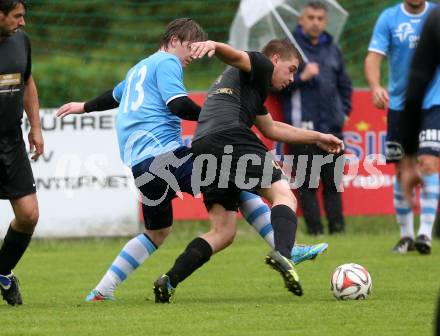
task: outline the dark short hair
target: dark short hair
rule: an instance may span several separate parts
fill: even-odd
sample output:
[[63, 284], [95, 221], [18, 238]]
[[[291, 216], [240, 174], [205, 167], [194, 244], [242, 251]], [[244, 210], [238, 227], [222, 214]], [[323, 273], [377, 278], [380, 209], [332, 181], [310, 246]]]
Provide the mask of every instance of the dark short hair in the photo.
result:
[[302, 57], [295, 45], [289, 41], [285, 39], [281, 40], [274, 39], [274, 40], [269, 41], [263, 49], [262, 52], [265, 56], [270, 57], [276, 54], [280, 55], [281, 59], [286, 60], [284, 59], [294, 58], [298, 59], [301, 64], [303, 61]]
[[13, 10], [18, 6], [16, 5], [22, 4], [26, 9], [26, 0], [0, 0], [0, 11], [7, 15]]
[[160, 42], [160, 47], [166, 48], [170, 42], [173, 37], [177, 38], [182, 42], [198, 42], [207, 40], [207, 35], [201, 26], [195, 21], [189, 18], [179, 18], [169, 23], [164, 34], [163, 35]]
[[311, 8], [315, 10], [322, 10], [326, 12], [327, 14], [328, 10], [327, 6], [323, 3], [319, 1], [310, 1], [303, 7], [306, 8]]

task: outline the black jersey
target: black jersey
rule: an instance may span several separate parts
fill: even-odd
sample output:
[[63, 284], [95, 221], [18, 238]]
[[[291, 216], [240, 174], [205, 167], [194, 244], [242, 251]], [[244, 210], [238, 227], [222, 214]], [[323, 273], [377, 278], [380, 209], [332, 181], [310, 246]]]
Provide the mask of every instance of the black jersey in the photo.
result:
[[232, 129], [242, 128], [247, 130], [251, 128], [254, 123], [256, 115], [264, 115], [268, 113], [263, 104], [267, 97], [270, 87], [273, 70], [273, 64], [267, 57], [258, 52], [248, 52], [251, 64], [251, 72], [245, 72], [234, 67], [228, 67], [218, 79], [214, 83], [209, 90], [207, 99], [201, 110], [195, 135], [193, 140], [195, 141], [211, 134]]
[[0, 41], [0, 136], [6, 134], [15, 132], [20, 128], [24, 107], [23, 100], [25, 83], [31, 75], [31, 49], [29, 40], [27, 36], [23, 31], [19, 30], [18, 32], [4, 40]]
[[429, 84], [432, 79], [438, 70], [440, 65], [440, 7], [436, 7], [429, 15], [423, 28], [417, 48], [414, 54], [411, 66], [406, 95], [405, 107], [402, 114], [401, 123], [402, 146], [407, 154], [416, 154], [418, 147], [418, 137], [422, 121], [422, 102]]

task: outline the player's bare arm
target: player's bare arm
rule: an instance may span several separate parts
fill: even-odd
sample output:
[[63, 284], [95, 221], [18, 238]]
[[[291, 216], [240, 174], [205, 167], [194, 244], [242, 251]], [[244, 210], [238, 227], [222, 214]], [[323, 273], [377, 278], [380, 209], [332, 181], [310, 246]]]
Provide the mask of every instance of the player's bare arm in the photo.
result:
[[31, 75], [25, 84], [24, 99], [24, 108], [28, 118], [31, 127], [28, 135], [28, 139], [30, 148], [30, 152], [33, 153], [31, 159], [34, 160], [38, 159], [39, 156], [43, 154], [44, 150], [44, 142], [42, 134], [40, 117], [39, 114], [39, 106], [37, 89], [34, 81], [32, 75]]
[[75, 114], [81, 114], [90, 112], [94, 111], [97, 112], [109, 110], [115, 108], [119, 106], [119, 102], [114, 99], [113, 94], [113, 90], [108, 90], [89, 101], [85, 102], [72, 102], [65, 104], [59, 108], [56, 114], [57, 117], [63, 118], [68, 115]]
[[413, 155], [406, 155], [401, 161], [400, 177], [400, 181], [402, 188], [403, 194], [405, 198], [413, 208], [417, 205], [415, 194], [413, 192], [415, 187], [423, 187], [423, 180], [422, 175], [418, 167], [417, 157]]
[[85, 113], [84, 107], [85, 103], [85, 102], [70, 102], [61, 106], [58, 110], [56, 114], [57, 117], [63, 118], [68, 115], [75, 114], [80, 114]]
[[265, 137], [276, 141], [280, 141], [290, 143], [296, 143], [313, 144], [330, 153], [336, 154], [342, 151], [344, 147], [343, 141], [336, 137], [330, 134], [325, 134], [318, 132], [294, 127], [282, 122], [274, 121], [270, 115], [270, 113], [262, 116], [257, 116], [255, 125]]
[[381, 86], [380, 81], [381, 76], [380, 69], [382, 60], [384, 56], [378, 53], [370, 51], [367, 56], [365, 60], [364, 69], [366, 78], [372, 91], [373, 103], [377, 108], [381, 109], [385, 109], [387, 105], [389, 98], [387, 90]]
[[246, 72], [251, 72], [251, 67], [250, 58], [246, 52], [236, 49], [227, 44], [222, 43], [209, 40], [208, 41], [193, 43], [191, 45], [191, 56], [194, 58], [200, 58], [208, 54], [208, 57], [212, 57], [214, 54], [223, 62]]

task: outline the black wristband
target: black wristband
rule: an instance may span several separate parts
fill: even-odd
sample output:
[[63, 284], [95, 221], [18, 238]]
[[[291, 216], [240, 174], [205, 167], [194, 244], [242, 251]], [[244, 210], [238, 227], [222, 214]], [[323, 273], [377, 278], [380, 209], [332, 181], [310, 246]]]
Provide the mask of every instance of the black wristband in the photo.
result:
[[115, 108], [119, 106], [119, 102], [116, 101], [113, 96], [113, 90], [109, 90], [95, 98], [91, 100], [86, 102], [84, 106], [84, 111], [87, 113], [94, 111], [100, 111], [109, 110]]

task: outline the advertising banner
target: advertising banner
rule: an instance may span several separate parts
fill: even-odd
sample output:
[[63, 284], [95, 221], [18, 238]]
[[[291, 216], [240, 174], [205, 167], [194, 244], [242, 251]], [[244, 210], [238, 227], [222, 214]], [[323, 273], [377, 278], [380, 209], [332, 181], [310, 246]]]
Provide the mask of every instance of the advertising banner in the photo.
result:
[[[347, 162], [343, 179], [343, 206], [345, 215], [376, 215], [393, 213], [392, 190], [395, 177], [393, 165], [386, 165], [384, 156], [385, 152], [386, 122], [386, 111], [375, 109], [372, 103], [370, 92], [366, 90], [356, 90], [353, 95], [353, 110], [344, 128], [344, 139], [346, 147], [346, 154]], [[185, 195], [183, 200], [177, 199], [173, 203], [175, 219], [189, 220], [194, 219], [207, 219], [207, 213], [201, 199], [195, 199], [189, 196]], [[273, 97], [269, 97], [266, 106], [275, 120], [282, 120], [280, 103]], [[183, 121], [183, 137], [186, 144], [190, 144], [196, 123], [188, 121]], [[265, 144], [279, 155], [283, 154], [283, 144], [275, 143], [261, 137]], [[193, 93], [192, 98], [201, 104], [207, 96], [203, 93]]]
[[[111, 111], [69, 116], [64, 119], [56, 118], [54, 109], [40, 110], [46, 152], [36, 161], [31, 164], [35, 179], [39, 204], [40, 218], [35, 235], [45, 237], [64, 237], [125, 235], [138, 232], [139, 226], [137, 197], [132, 181], [130, 170], [123, 165], [119, 157], [114, 121], [115, 110]], [[1, 220], [0, 225], [0, 235], [3, 236], [13, 216], [9, 201], [0, 201]], [[22, 128], [26, 144], [29, 125], [25, 118]]]
[[[140, 219], [139, 203], [130, 170], [124, 166], [119, 156], [114, 120], [115, 110], [111, 111], [69, 116], [64, 119], [56, 118], [54, 109], [42, 109], [41, 114], [45, 144], [45, 153], [32, 166], [38, 193], [40, 212], [40, 218], [35, 236], [46, 237], [72, 237], [130, 235], [138, 232], [142, 224]], [[347, 162], [342, 183], [344, 214], [349, 215], [376, 215], [393, 213], [392, 194], [392, 186], [394, 178], [394, 169], [392, 165], [385, 165], [384, 158], [386, 126], [386, 112], [373, 108], [369, 91], [356, 90], [353, 97], [353, 111], [344, 128]], [[184, 194], [183, 200], [178, 198], [173, 202], [175, 220], [207, 219], [207, 213], [201, 198], [195, 198]], [[3, 236], [13, 215], [9, 202], [3, 200], [0, 204], [0, 236]], [[189, 121], [183, 121], [183, 142], [189, 146], [197, 123]], [[271, 96], [267, 103], [268, 109], [276, 120], [281, 120], [281, 105]], [[266, 145], [282, 158], [284, 145], [262, 138]], [[206, 97], [206, 93], [192, 93], [191, 98], [201, 105]], [[30, 126], [25, 119], [22, 126], [25, 140]]]

